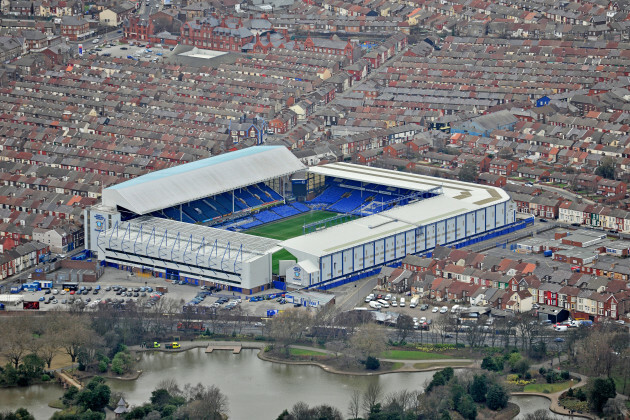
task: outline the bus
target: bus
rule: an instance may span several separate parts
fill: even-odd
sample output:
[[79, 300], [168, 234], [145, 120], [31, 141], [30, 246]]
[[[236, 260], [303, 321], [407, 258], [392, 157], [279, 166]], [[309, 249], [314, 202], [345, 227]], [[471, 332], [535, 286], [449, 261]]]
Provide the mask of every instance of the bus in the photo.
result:
[[79, 288], [79, 286], [77, 282], [66, 282], [62, 283], [62, 289], [66, 291], [77, 291]]

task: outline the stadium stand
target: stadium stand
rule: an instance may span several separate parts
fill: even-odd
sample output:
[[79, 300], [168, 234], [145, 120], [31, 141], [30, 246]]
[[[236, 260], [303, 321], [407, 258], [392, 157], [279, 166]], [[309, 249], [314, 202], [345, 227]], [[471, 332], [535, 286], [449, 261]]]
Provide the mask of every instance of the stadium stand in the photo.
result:
[[301, 213], [302, 212], [293, 207], [289, 205], [280, 205], [282, 206], [275, 207], [271, 210], [283, 218], [290, 217]]
[[304, 204], [300, 202], [295, 202], [290, 205], [293, 207], [301, 213], [310, 211], [310, 208]]
[[254, 217], [263, 223], [268, 223], [273, 221], [280, 220], [282, 217], [277, 214], [273, 212], [268, 210], [265, 210], [255, 215]]
[[345, 197], [335, 203], [328, 208], [329, 210], [334, 211], [341, 213], [351, 213], [363, 203], [364, 199], [361, 195], [361, 191], [355, 190], [345, 194], [344, 193]]

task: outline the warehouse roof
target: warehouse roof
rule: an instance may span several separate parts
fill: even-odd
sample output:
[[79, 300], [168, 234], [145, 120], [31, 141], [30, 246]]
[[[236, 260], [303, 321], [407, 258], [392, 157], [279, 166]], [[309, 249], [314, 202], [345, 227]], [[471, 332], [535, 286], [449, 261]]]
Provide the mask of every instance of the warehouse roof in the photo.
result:
[[218, 194], [245, 186], [291, 174], [306, 168], [288, 149], [282, 146], [256, 146], [150, 173], [113, 186], [103, 190], [103, 204], [107, 206], [119, 206], [138, 214], [145, 214], [158, 210]]

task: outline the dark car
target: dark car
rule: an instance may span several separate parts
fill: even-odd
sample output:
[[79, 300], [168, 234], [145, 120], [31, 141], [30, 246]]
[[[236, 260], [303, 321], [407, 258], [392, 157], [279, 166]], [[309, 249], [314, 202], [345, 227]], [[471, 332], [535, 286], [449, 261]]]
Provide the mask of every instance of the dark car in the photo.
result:
[[423, 311], [427, 310], [429, 307], [429, 305], [427, 304], [423, 304], [420, 306], [420, 310]]
[[581, 224], [579, 223], [571, 223], [571, 226], [576, 227], [581, 227]]
[[122, 47], [119, 49], [124, 50], [128, 50], [128, 48], [126, 47]]
[[294, 307], [300, 307], [303, 306], [299, 303], [296, 303], [295, 302]]
[[539, 222], [548, 222], [548, 220], [543, 218], [541, 218], [540, 217]]

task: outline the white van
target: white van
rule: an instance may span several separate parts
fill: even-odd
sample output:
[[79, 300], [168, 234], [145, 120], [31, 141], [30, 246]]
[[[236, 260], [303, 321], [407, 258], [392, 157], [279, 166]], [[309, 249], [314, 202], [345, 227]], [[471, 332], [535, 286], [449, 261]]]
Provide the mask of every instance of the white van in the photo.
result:
[[377, 310], [381, 309], [381, 304], [375, 301], [371, 301], [370, 303], [369, 301], [369, 306], [374, 309], [378, 309]]
[[399, 306], [401, 307], [405, 307], [405, 298], [403, 297], [400, 298]]
[[380, 303], [382, 308], [388, 308], [390, 307], [389, 303], [385, 300], [383, 299], [381, 299], [376, 302]]
[[568, 326], [564, 325], [558, 325], [555, 327], [555, 331], [562, 332], [564, 332], [568, 330]]
[[454, 305], [451, 309], [451, 313], [457, 313], [459, 309], [459, 305]]

